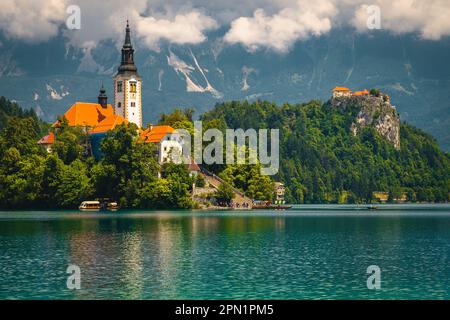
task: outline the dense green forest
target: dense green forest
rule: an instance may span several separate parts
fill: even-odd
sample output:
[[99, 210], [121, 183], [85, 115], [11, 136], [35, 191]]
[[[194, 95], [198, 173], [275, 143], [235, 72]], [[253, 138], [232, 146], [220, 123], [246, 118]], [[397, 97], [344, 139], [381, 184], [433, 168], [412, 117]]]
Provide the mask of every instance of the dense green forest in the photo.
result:
[[[406, 192], [409, 201], [448, 201], [450, 189], [450, 155], [441, 151], [436, 141], [429, 135], [405, 123], [401, 124], [400, 132], [401, 140], [401, 149], [397, 150], [372, 127], [365, 127], [355, 137], [349, 130], [359, 110], [352, 106], [337, 108], [328, 103], [313, 101], [303, 104], [285, 104], [281, 106], [265, 101], [247, 102], [238, 102], [234, 101], [216, 105], [214, 109], [202, 115], [201, 119], [207, 123], [211, 123], [220, 128], [269, 128], [280, 129], [280, 169], [278, 175], [273, 178], [286, 184], [288, 201], [294, 203], [337, 203], [342, 202], [357, 203], [374, 201], [372, 191], [388, 192], [391, 200]], [[213, 168], [219, 175], [228, 168], [217, 166]]]
[[[372, 191], [387, 191], [391, 200], [406, 192], [409, 201], [448, 201], [450, 186], [450, 156], [442, 151], [431, 136], [405, 123], [401, 124], [401, 149], [397, 150], [372, 127], [365, 127], [355, 137], [349, 130], [358, 110], [352, 107], [336, 108], [315, 100], [305, 104], [286, 104], [279, 106], [265, 101], [247, 102], [218, 103], [214, 109], [201, 115], [204, 131], [210, 128], [244, 128], [269, 128], [280, 129], [280, 169], [276, 177], [262, 176], [258, 165], [210, 165], [205, 167], [253, 199], [270, 199], [273, 191], [273, 181], [283, 181], [287, 188], [287, 201], [294, 203], [358, 203], [374, 201]], [[63, 120], [59, 128], [54, 128], [57, 138], [50, 155], [36, 143], [51, 127], [40, 120], [33, 111], [24, 111], [16, 104], [0, 97], [0, 208], [75, 208], [82, 200], [104, 197], [116, 199], [124, 208], [191, 208], [194, 204], [191, 199], [192, 179], [184, 165], [166, 164], [160, 169], [156, 159], [154, 145], [138, 142], [137, 128], [133, 124], [119, 126], [109, 132], [101, 144], [102, 158], [96, 161], [85, 149], [89, 138], [82, 128], [68, 126]], [[186, 129], [193, 133], [193, 108], [161, 115], [159, 123]], [[229, 190], [220, 190], [219, 196], [225, 203], [231, 196]]]
[[106, 197], [118, 200], [121, 206], [127, 208], [192, 208], [190, 192], [192, 185], [192, 179], [184, 165], [166, 164], [161, 169], [161, 179], [158, 179], [159, 166], [156, 159], [155, 148], [152, 144], [138, 143], [137, 127], [132, 124], [128, 126], [123, 125], [108, 133], [101, 146], [101, 150], [104, 156], [100, 161], [96, 161], [93, 157], [86, 153], [85, 145], [88, 137], [82, 128], [70, 127], [63, 121], [62, 125], [56, 129], [57, 139], [53, 146], [53, 151], [50, 155], [36, 143], [47, 131], [49, 126], [40, 121], [33, 111], [24, 111], [16, 104], [1, 97], [0, 107], [0, 208], [76, 208], [82, 200], [87, 200], [99, 197]]

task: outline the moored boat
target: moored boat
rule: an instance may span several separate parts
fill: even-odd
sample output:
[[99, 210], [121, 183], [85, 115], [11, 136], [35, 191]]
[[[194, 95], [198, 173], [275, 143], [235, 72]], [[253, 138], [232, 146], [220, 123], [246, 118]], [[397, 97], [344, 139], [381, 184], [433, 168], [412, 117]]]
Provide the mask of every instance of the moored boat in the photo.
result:
[[284, 210], [291, 209], [292, 207], [292, 205], [280, 204], [273, 204], [269, 201], [255, 201], [252, 207], [252, 209], [259, 209], [278, 210]]
[[117, 202], [111, 202], [107, 203], [106, 209], [109, 211], [117, 211], [121, 208], [120, 207]]
[[292, 205], [278, 204], [274, 204], [269, 206], [270, 209], [279, 210], [287, 210], [292, 208]]
[[100, 202], [98, 201], [84, 201], [80, 204], [79, 209], [79, 210], [84, 211], [99, 211], [101, 208]]

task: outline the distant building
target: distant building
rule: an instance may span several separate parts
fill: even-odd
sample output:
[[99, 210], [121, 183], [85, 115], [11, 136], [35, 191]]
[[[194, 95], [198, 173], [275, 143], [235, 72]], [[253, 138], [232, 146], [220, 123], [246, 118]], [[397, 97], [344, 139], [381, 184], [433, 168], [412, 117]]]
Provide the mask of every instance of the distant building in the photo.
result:
[[154, 143], [157, 145], [158, 155], [158, 161], [160, 164], [171, 161], [179, 155], [181, 163], [182, 147], [182, 139], [180, 135], [176, 133], [176, 130], [170, 126], [164, 125], [159, 126], [151, 126], [145, 130], [141, 132], [140, 136], [143, 141], [149, 143]]
[[192, 178], [192, 176], [197, 176], [201, 171], [201, 170], [198, 164], [193, 160], [191, 160], [191, 162], [187, 166], [188, 172], [189, 170], [189, 174]]
[[[99, 127], [104, 127], [107, 123], [111, 122], [111, 118], [115, 117], [114, 110], [111, 104], [107, 104], [107, 98], [104, 89], [102, 85], [98, 99], [98, 103], [78, 102], [74, 104], [65, 112], [63, 116], [67, 121], [69, 126], [77, 126], [86, 127], [88, 131], [93, 130]], [[117, 116], [116, 121], [122, 123], [126, 120], [120, 116]], [[60, 120], [57, 120], [52, 127], [58, 127], [60, 124]]]
[[365, 90], [353, 92], [352, 95], [353, 96], [366, 96], [370, 95], [370, 93], [367, 89], [363, 89]]
[[[86, 132], [90, 134], [90, 138], [92, 147], [92, 151], [95, 157], [101, 157], [100, 146], [102, 139], [106, 136], [106, 132], [113, 129], [118, 125], [125, 123], [135, 123], [138, 127], [140, 138], [145, 142], [157, 144], [158, 155], [158, 162], [161, 164], [170, 160], [170, 155], [174, 153], [181, 156], [182, 152], [181, 140], [180, 136], [176, 133], [175, 129], [169, 126], [151, 126], [146, 129], [142, 129], [142, 82], [136, 66], [134, 62], [134, 50], [131, 41], [131, 33], [128, 21], [127, 21], [124, 44], [122, 48], [121, 61], [117, 74], [113, 77], [114, 83], [114, 105], [108, 104], [108, 99], [103, 84], [100, 90], [97, 103], [83, 102], [77, 102], [68, 109], [63, 116], [67, 121], [69, 126], [80, 126], [85, 128]], [[51, 132], [37, 142], [48, 152], [52, 151], [51, 146], [57, 138], [54, 132]], [[53, 124], [52, 128], [57, 128], [60, 124], [60, 119]]]
[[333, 98], [342, 97], [350, 97], [351, 95], [351, 91], [349, 88], [336, 86], [332, 91]]
[[275, 204], [284, 204], [285, 202], [285, 187], [283, 183], [279, 182], [275, 182], [274, 185], [274, 196]]
[[52, 132], [49, 133], [49, 134], [41, 138], [38, 142], [38, 144], [42, 146], [46, 152], [51, 153], [52, 151], [52, 146], [55, 140], [55, 134]]

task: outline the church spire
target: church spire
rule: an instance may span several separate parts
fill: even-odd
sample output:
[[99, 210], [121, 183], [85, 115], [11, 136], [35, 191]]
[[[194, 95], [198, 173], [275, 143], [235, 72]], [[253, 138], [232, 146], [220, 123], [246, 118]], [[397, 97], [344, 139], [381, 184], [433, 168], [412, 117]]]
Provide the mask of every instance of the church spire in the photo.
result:
[[98, 105], [99, 103], [102, 107], [103, 108], [107, 108], [107, 99], [106, 90], [104, 88], [103, 81], [102, 84], [101, 88], [99, 92], [98, 101]]
[[124, 47], [128, 47], [132, 48], [131, 41], [130, 29], [129, 25], [129, 21], [127, 19], [126, 32], [124, 44]]
[[134, 62], [134, 50], [131, 41], [131, 32], [129, 24], [129, 22], [127, 19], [127, 23], [125, 31], [125, 38], [124, 43], [122, 49], [122, 55], [121, 64], [118, 69], [118, 73], [120, 74], [131, 73], [136, 73], [137, 75], [137, 68]]

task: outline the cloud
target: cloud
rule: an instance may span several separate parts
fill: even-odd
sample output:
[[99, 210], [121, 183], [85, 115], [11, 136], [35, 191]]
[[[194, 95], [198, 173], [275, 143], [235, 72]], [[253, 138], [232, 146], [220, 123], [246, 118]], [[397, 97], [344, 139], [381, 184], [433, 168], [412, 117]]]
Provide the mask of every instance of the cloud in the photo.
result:
[[381, 29], [390, 31], [396, 34], [413, 33], [419, 33], [424, 39], [437, 40], [445, 36], [450, 35], [450, 2], [447, 0], [373, 0], [366, 4], [359, 4], [355, 10], [355, 13], [351, 22], [359, 32], [367, 32], [367, 17], [368, 19], [367, 9], [368, 5], [376, 5], [380, 8], [381, 16]]
[[[352, 26], [359, 32], [370, 32], [367, 27], [367, 5], [378, 5], [381, 10], [381, 29], [397, 34], [416, 33], [425, 39], [438, 40], [450, 34], [450, 0], [251, 0], [232, 0], [222, 1], [200, 0], [107, 0], [0, 0], [0, 31], [9, 37], [29, 41], [46, 41], [62, 31], [70, 46], [81, 48], [89, 48], [103, 40], [113, 39], [120, 47], [126, 19], [130, 20], [134, 40], [137, 46], [145, 46], [158, 51], [161, 42], [181, 44], [197, 44], [206, 41], [208, 32], [221, 26], [227, 29], [224, 36], [225, 44], [240, 44], [250, 51], [267, 48], [279, 52], [286, 52], [298, 41], [326, 34], [333, 28], [344, 26]], [[66, 8], [72, 4], [79, 5], [81, 9], [81, 30], [67, 30], [64, 23], [67, 17]]]
[[58, 34], [59, 27], [63, 22], [65, 18], [65, 13], [67, 5], [65, 0], [0, 0], [0, 28], [8, 37], [17, 38], [30, 42], [45, 41]]
[[332, 27], [332, 19], [338, 12], [336, 7], [333, 1], [325, 0], [318, 0], [313, 2], [307, 1], [298, 1], [294, 7], [286, 8], [269, 17], [263, 9], [257, 9], [254, 13], [252, 17], [241, 17], [231, 22], [231, 27], [224, 37], [225, 42], [232, 44], [239, 43], [243, 45], [250, 51], [254, 51], [262, 47], [270, 48], [276, 51], [283, 52], [287, 52], [292, 45], [297, 41], [306, 39], [312, 36], [319, 36], [330, 31]]
[[82, 30], [68, 30], [64, 33], [70, 40], [71, 45], [85, 48], [85, 44], [112, 38], [120, 46], [123, 39], [125, 23], [129, 19], [135, 44], [142, 45], [157, 51], [161, 41], [179, 44], [197, 44], [206, 40], [206, 32], [217, 27], [217, 22], [200, 10], [191, 7], [181, 6], [174, 8], [170, 6], [160, 7], [146, 0], [129, 0], [125, 2], [123, 0], [101, 1], [95, 2], [91, 0], [78, 0], [74, 2], [80, 6], [82, 14]]
[[142, 17], [136, 22], [137, 26], [136, 30], [139, 37], [143, 39], [145, 43], [148, 47], [155, 48], [161, 40], [166, 40], [172, 43], [181, 44], [197, 44], [206, 40], [205, 31], [211, 30], [217, 28], [218, 24], [215, 20], [205, 15], [198, 11], [192, 11], [185, 14], [177, 14], [172, 20], [166, 19], [156, 19], [153, 17]]
[[[93, 43], [108, 39], [112, 39], [119, 43], [122, 39], [126, 20], [129, 19], [134, 37], [142, 39], [143, 44], [153, 49], [157, 48], [160, 41], [166, 41], [179, 44], [196, 44], [206, 40], [205, 32], [218, 26], [216, 20], [206, 15], [199, 9], [181, 5], [177, 7], [168, 6], [158, 7], [158, 11], [152, 10], [151, 1], [143, 0], [114, 0], [104, 1], [82, 0], [52, 0], [1, 0], [0, 5], [0, 29], [10, 37], [28, 41], [45, 41], [58, 34], [60, 28], [71, 46], [83, 48], [91, 48]], [[65, 22], [68, 16], [66, 12], [67, 7], [72, 4], [81, 7], [81, 30], [68, 30], [65, 26]]]

